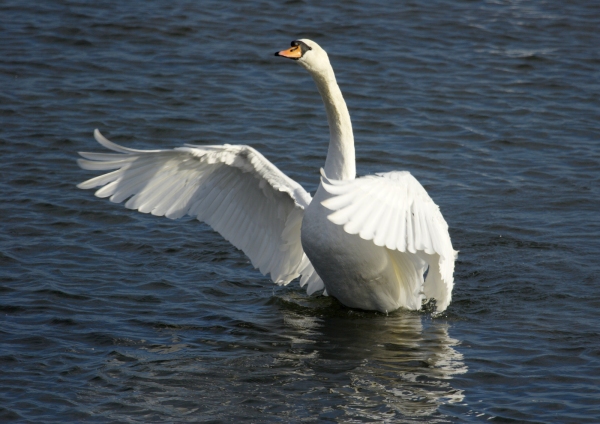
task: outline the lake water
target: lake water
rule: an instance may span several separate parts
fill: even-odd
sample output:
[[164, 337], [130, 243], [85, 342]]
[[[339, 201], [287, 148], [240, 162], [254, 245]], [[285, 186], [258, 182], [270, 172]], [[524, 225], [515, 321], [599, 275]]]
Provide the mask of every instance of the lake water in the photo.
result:
[[[448, 422], [595, 423], [600, 417], [600, 3], [591, 1], [476, 1], [342, 2], [334, 6], [314, 1], [222, 1], [119, 2], [6, 0], [0, 3], [0, 184], [3, 202], [0, 238], [0, 422], [313, 422]], [[101, 151], [91, 134], [97, 127], [109, 138], [128, 147], [152, 149], [194, 144], [242, 143], [251, 145], [314, 194], [327, 149], [328, 133], [323, 107], [313, 82], [300, 66], [272, 55], [302, 36], [315, 40], [328, 51], [353, 119], [359, 174], [408, 169], [425, 186], [446, 217], [455, 249], [460, 250], [452, 304], [442, 316], [402, 311], [386, 315], [346, 309], [330, 297], [309, 296], [295, 283], [279, 288], [252, 268], [245, 256], [204, 225], [190, 219], [176, 221], [140, 214], [74, 187], [94, 174], [76, 167], [76, 151]]]

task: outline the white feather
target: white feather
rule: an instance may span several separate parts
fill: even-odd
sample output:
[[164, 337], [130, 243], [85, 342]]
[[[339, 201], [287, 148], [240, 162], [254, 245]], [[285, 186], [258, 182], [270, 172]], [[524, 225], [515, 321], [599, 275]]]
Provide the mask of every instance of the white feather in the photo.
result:
[[[453, 283], [453, 272], [455, 252], [452, 248], [445, 221], [438, 208], [415, 178], [407, 172], [391, 172], [340, 182], [322, 177], [322, 186], [332, 196], [321, 204], [332, 212], [327, 216], [330, 221], [343, 227], [347, 233], [360, 235], [364, 240], [372, 240], [376, 246], [385, 246], [392, 251], [400, 252], [392, 256], [404, 273], [411, 291], [417, 290], [412, 274], [409, 272], [411, 260], [425, 261], [431, 267], [424, 285], [424, 290], [427, 297], [436, 297], [438, 310], [443, 310], [449, 304]], [[403, 255], [408, 255], [406, 263]]]
[[[126, 148], [109, 141], [96, 130], [94, 134], [97, 141], [117, 154], [83, 153], [79, 163], [83, 168], [93, 170], [116, 170], [78, 184], [80, 188], [102, 187], [95, 194], [100, 197], [111, 196], [111, 200], [118, 203], [128, 199], [126, 207], [148, 213], [175, 218], [188, 214], [206, 222], [223, 235], [235, 246], [243, 250], [255, 265], [265, 274], [274, 273], [273, 278], [280, 284], [287, 284], [302, 273], [322, 283], [304, 254], [301, 246], [298, 219], [287, 220], [293, 213], [302, 218], [304, 207], [310, 203], [311, 197], [301, 186], [287, 177], [259, 153], [249, 146], [188, 146], [172, 150], [157, 150], [145, 151]], [[298, 227], [289, 230], [286, 225]]]

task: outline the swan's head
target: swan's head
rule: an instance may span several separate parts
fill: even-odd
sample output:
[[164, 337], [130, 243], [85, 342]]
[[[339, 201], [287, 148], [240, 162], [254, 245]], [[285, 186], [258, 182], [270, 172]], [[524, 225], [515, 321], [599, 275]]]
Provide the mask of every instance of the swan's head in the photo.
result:
[[314, 41], [307, 39], [300, 39], [291, 42], [291, 46], [289, 49], [280, 51], [275, 53], [275, 56], [282, 56], [296, 61], [309, 71], [312, 74], [327, 74], [331, 71], [331, 67], [327, 53]]

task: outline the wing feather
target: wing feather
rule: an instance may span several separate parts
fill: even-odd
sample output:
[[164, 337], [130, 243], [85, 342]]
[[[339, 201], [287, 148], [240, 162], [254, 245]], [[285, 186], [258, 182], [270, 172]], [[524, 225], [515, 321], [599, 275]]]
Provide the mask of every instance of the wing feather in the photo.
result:
[[386, 237], [389, 230], [392, 226], [392, 218], [394, 211], [393, 204], [391, 207], [385, 208], [381, 208], [382, 212], [379, 220], [375, 220], [373, 224], [377, 227], [373, 230], [375, 231], [375, 235], [373, 238], [373, 242], [378, 246], [384, 246], [386, 243]]
[[90, 179], [77, 185], [78, 188], [83, 189], [88, 189], [93, 188], [104, 185], [116, 180], [122, 173], [121, 169]]
[[383, 208], [379, 207], [379, 204], [388, 202], [388, 196], [390, 191], [385, 184], [381, 187], [381, 191], [373, 192], [373, 197], [370, 202], [372, 206], [362, 227], [359, 234], [361, 238], [368, 240], [373, 240], [377, 246], [376, 238], [379, 239], [377, 232], [378, 225], [382, 220], [382, 215], [390, 208]]
[[129, 159], [118, 158], [120, 159], [106, 160], [101, 161], [93, 160], [78, 159], [78, 164], [82, 169], [89, 170], [105, 170], [121, 168], [124, 164], [132, 161], [134, 159], [128, 158]]
[[82, 152], [78, 164], [84, 169], [109, 172], [83, 182], [77, 186], [83, 189], [100, 187], [94, 194], [99, 197], [110, 197], [111, 202], [120, 203], [124, 201], [127, 208], [170, 218], [178, 218], [186, 214], [205, 222], [248, 256], [254, 266], [278, 284], [288, 284], [292, 279], [301, 276], [301, 286], [307, 285], [308, 293], [323, 289], [324, 285], [303, 251], [300, 240], [300, 230], [305, 207], [312, 201], [310, 195], [297, 183], [284, 174], [258, 152], [249, 146], [187, 146], [169, 150], [137, 150], [120, 146], [108, 140], [97, 130], [93, 133], [100, 144], [116, 153], [102, 153]]
[[[339, 181], [330, 179], [322, 172], [322, 186], [332, 196], [321, 203], [332, 212], [327, 218], [332, 222], [343, 227], [347, 233], [354, 234], [379, 246], [385, 245], [392, 253], [392, 257], [399, 269], [411, 268], [405, 264], [413, 263], [412, 267], [421, 273], [430, 267], [422, 289], [426, 296], [436, 299], [438, 313], [445, 310], [451, 299], [454, 264], [457, 252], [453, 250], [448, 230], [448, 226], [437, 206], [417, 180], [409, 172], [390, 172], [349, 180]], [[422, 288], [411, 285], [410, 292], [416, 293]], [[408, 279], [415, 282], [414, 276]]]
[[427, 235], [422, 233], [421, 221], [421, 217], [420, 204], [417, 202], [413, 202], [412, 207], [412, 214], [414, 242], [413, 244], [414, 254], [417, 250], [421, 250], [424, 243], [424, 239]]
[[[102, 189], [99, 190], [94, 194], [98, 197], [106, 197], [111, 196], [111, 202], [119, 203], [135, 194], [145, 187], [149, 178], [151, 178], [154, 173], [154, 165], [152, 162], [140, 160], [135, 169], [128, 169], [129, 166], [116, 171], [120, 173], [117, 185], [114, 186], [114, 191], [108, 192], [106, 196], [102, 196]], [[123, 180], [123, 175], [127, 170], [127, 176], [126, 180]], [[84, 188], [81, 183], [78, 187]]]
[[[108, 153], [86, 152], [78, 152], [84, 159], [88, 159], [92, 161], [111, 161], [115, 159], [126, 160], [122, 154], [114, 153]], [[78, 159], [77, 162], [80, 163], [83, 159]]]

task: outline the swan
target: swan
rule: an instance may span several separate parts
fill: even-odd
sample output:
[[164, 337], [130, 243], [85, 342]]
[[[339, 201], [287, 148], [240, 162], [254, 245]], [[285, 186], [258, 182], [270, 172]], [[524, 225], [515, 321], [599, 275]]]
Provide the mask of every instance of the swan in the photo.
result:
[[77, 187], [84, 189], [100, 187], [94, 195], [118, 203], [125, 202], [127, 208], [173, 219], [188, 215], [206, 223], [249, 257], [253, 266], [265, 275], [269, 274], [274, 283], [284, 285], [298, 277], [309, 295], [322, 290], [348, 307], [387, 313], [400, 308], [419, 311], [425, 301], [434, 300], [437, 313], [444, 312], [451, 300], [454, 266], [457, 253], [452, 247], [447, 224], [439, 209], [419, 182], [408, 171], [396, 171], [356, 178], [354, 142], [350, 116], [326, 52], [315, 41], [300, 39], [292, 42], [289, 49], [276, 52], [275, 55], [293, 60], [306, 69], [312, 77], [324, 102], [330, 133], [330, 140], [326, 160], [314, 198], [252, 147], [243, 145], [190, 145], [164, 150], [139, 150], [123, 147], [108, 140], [96, 128], [94, 135], [97, 142], [116, 153], [80, 152], [78, 163], [83, 169], [109, 172], [80, 183]]

